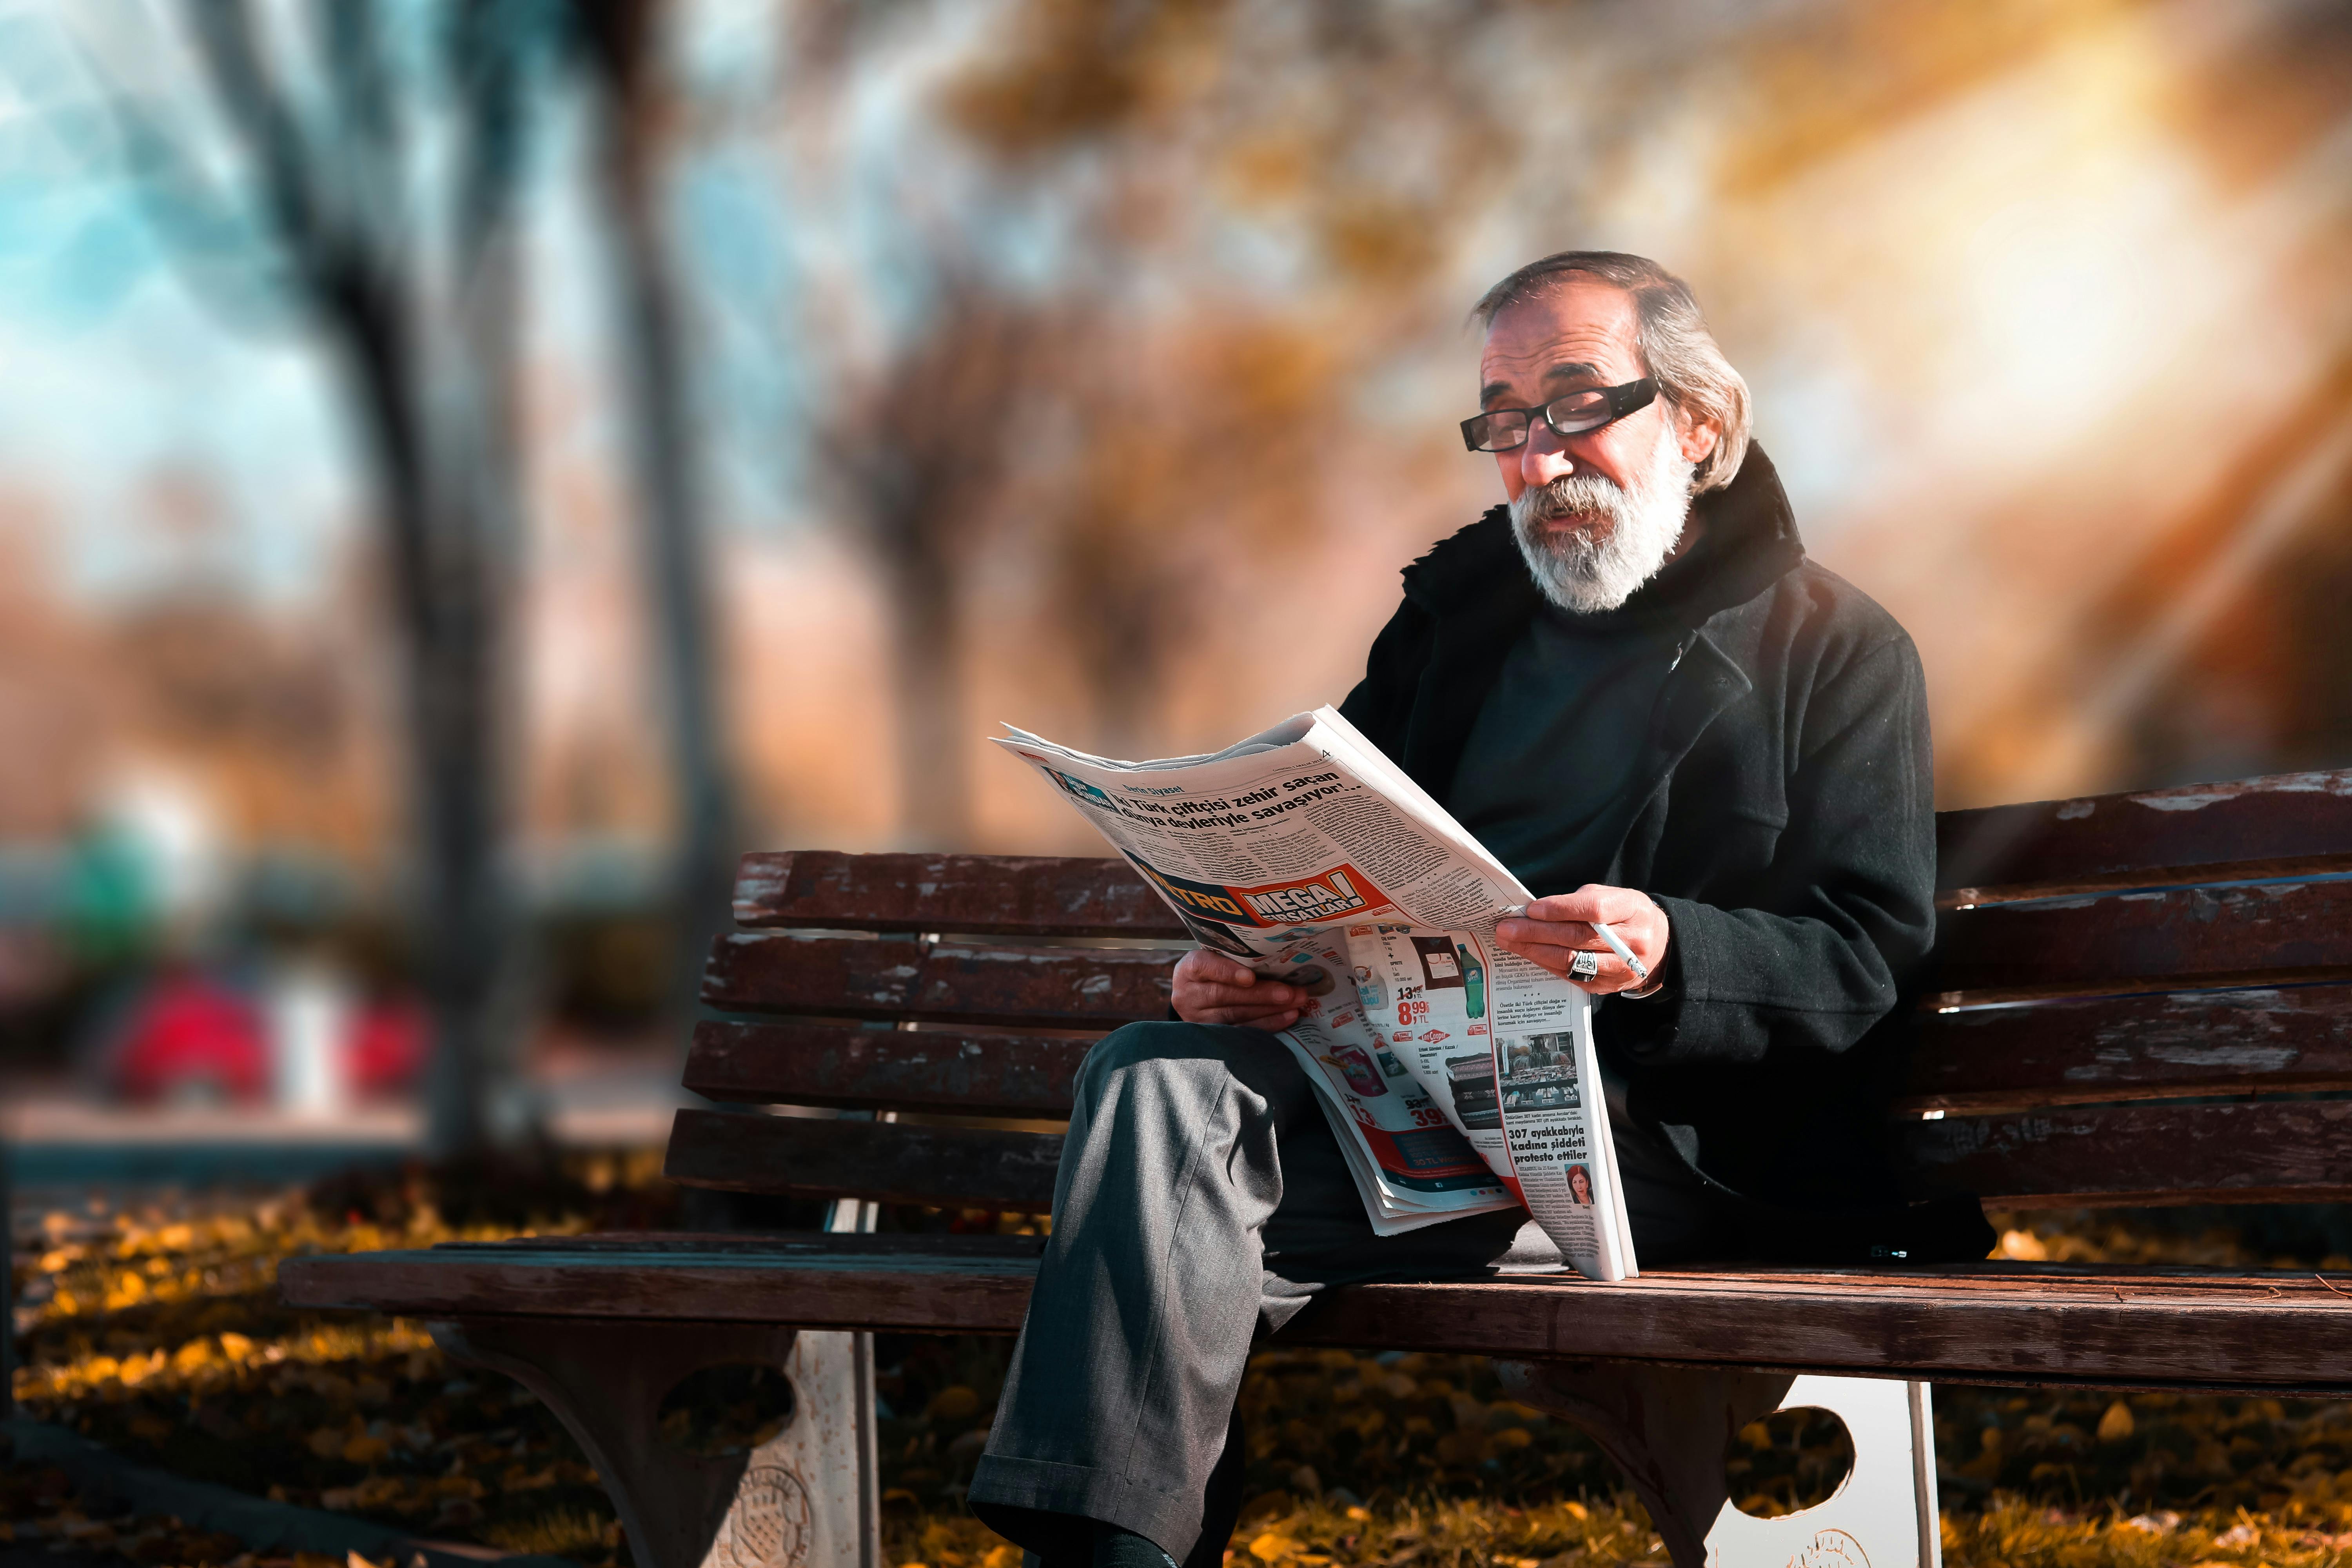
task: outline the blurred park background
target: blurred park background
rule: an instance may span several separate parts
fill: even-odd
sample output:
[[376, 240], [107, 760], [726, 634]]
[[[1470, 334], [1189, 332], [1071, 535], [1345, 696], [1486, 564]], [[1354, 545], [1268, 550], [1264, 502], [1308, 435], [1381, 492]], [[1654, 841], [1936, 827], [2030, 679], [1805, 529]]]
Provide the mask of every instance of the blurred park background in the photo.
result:
[[614, 1133], [663, 1077], [695, 952], [740, 848], [936, 847], [1090, 853], [1084, 826], [980, 744], [1000, 718], [1115, 755], [1205, 748], [1348, 689], [1404, 562], [1498, 498], [1452, 426], [1473, 401], [1468, 301], [1516, 262], [1566, 246], [1641, 250], [1687, 275], [1743, 373], [1812, 552], [1894, 609], [1926, 656], [1945, 806], [2352, 763], [2352, 21], [2341, 6], [2282, 0], [1495, 4], [1493, 0], [5, 0], [0, 36], [0, 1061], [62, 1121], [81, 1098], [343, 1113], [432, 1091], [434, 1139], [455, 1148], [549, 1122]]
[[[1407, 561], [1500, 498], [1454, 428], [1475, 402], [1468, 303], [1516, 263], [1570, 246], [1643, 251], [1689, 278], [1739, 368], [1812, 552], [1893, 609], [1926, 658], [1945, 807], [2352, 763], [2352, 10], [2312, 0], [0, 0], [0, 1139], [12, 1146], [23, 1407], [153, 1461], [494, 1545], [626, 1561], [594, 1478], [530, 1399], [457, 1379], [410, 1325], [288, 1317], [268, 1285], [284, 1252], [690, 1217], [654, 1178], [697, 968], [741, 849], [803, 847], [1097, 853], [1083, 825], [981, 742], [1000, 719], [1113, 755], [1213, 747], [1349, 689]], [[2352, 1420], [2272, 1402], [2100, 1402], [1939, 1392], [1947, 1504], [1986, 1507], [1951, 1562], [2139, 1562], [2198, 1509], [2200, 1549], [2316, 1563], [2352, 1549]], [[1560, 1500], [1606, 1467], [1452, 1363], [1339, 1356], [1265, 1368], [1255, 1560], [1562, 1563], [1647, 1538], [1622, 1504]], [[894, 1447], [893, 1560], [1005, 1567], [954, 1518], [1003, 1349], [946, 1341], [884, 1347]], [[2004, 1218], [2005, 1256], [2246, 1262], [2294, 1253], [2284, 1241]], [[341, 1167], [552, 1144], [532, 1184], [474, 1180], [462, 1162], [317, 1185]], [[1362, 1519], [1440, 1481], [1552, 1510]], [[104, 1546], [49, 1480], [12, 1473], [5, 1500]], [[1395, 1418], [1394, 1475], [1351, 1446], [1363, 1426], [1361, 1398]], [[114, 1542], [148, 1562], [218, 1561], [231, 1549], [145, 1535]], [[2128, 1498], [2102, 1529], [2052, 1502]]]
[[920, 847], [1095, 853], [1084, 826], [981, 743], [999, 719], [1116, 755], [1210, 747], [1347, 691], [1408, 560], [1500, 498], [1453, 426], [1475, 403], [1468, 303], [1514, 264], [1569, 246], [1643, 251], [1689, 278], [1739, 368], [1812, 552], [1893, 609], [1926, 657], [1946, 807], [2352, 763], [2352, 12], [2305, 0], [0, 0], [0, 1062], [24, 1185], [178, 1171], [163, 1153], [268, 1129], [289, 1171], [366, 1145], [455, 1152], [541, 1134], [596, 1145], [659, 1141], [696, 962], [743, 848]]

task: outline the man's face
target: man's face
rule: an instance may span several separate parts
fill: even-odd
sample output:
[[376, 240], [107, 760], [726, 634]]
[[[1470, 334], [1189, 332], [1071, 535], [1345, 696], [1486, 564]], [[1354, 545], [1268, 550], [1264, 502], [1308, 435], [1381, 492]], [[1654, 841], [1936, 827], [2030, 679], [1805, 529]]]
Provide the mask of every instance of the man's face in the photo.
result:
[[[1568, 274], [1561, 283], [1498, 314], [1488, 329], [1480, 362], [1481, 409], [1538, 406], [1580, 388], [1619, 385], [1645, 376], [1636, 344], [1636, 313], [1632, 295], [1615, 286], [1578, 274]], [[1635, 413], [1593, 431], [1563, 438], [1537, 418], [1520, 447], [1494, 454], [1508, 500], [1516, 501], [1526, 489], [1577, 472], [1596, 473], [1623, 490], [1634, 488], [1674, 416], [1663, 397]], [[1684, 461], [1696, 464], [1713, 447], [1712, 430], [1675, 431]]]
[[[1532, 420], [1521, 446], [1495, 455], [1508, 496], [1515, 535], [1536, 584], [1555, 605], [1574, 614], [1598, 613], [1619, 607], [1675, 554], [1686, 530], [1692, 464], [1714, 446], [1714, 429], [1677, 416], [1663, 396], [1633, 413], [1599, 428], [1563, 437], [1540, 417]], [[1537, 407], [1578, 390], [1642, 380], [1633, 299], [1612, 285], [1572, 275], [1543, 294], [1510, 308], [1493, 321], [1482, 357], [1482, 407]]]

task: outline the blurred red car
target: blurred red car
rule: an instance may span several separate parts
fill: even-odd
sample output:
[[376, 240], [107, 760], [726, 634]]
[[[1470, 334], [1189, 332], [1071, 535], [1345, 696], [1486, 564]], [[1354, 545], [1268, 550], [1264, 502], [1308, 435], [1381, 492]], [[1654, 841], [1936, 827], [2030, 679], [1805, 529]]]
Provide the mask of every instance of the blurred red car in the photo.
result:
[[121, 1021], [118, 1045], [109, 1064], [112, 1086], [122, 1098], [137, 1102], [194, 1100], [257, 1100], [268, 1096], [272, 1078], [267, 1033], [258, 1009], [246, 994], [198, 970], [166, 971], [149, 984]]
[[[270, 1038], [265, 1011], [250, 990], [197, 968], [168, 970], [151, 981], [116, 1026], [114, 1047], [107, 1055], [109, 1084], [121, 1098], [134, 1102], [254, 1102], [269, 1098], [275, 1079]], [[424, 1009], [405, 998], [367, 1002], [352, 1009], [343, 1042], [345, 1082], [355, 1099], [398, 1093], [414, 1087], [428, 1053], [429, 1027]]]

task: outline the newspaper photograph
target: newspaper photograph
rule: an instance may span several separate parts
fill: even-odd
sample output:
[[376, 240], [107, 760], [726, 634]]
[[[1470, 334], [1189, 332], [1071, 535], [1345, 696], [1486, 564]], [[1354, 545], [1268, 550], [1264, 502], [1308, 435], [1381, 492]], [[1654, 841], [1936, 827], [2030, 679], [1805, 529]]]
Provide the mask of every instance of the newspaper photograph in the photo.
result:
[[1576, 1269], [1592, 1279], [1619, 1280], [1637, 1272], [1591, 1034], [1591, 998], [1577, 986], [1496, 944], [1495, 923], [1532, 900], [1515, 876], [1334, 710], [1302, 714], [1220, 752], [1136, 763], [1088, 755], [1014, 729], [997, 738], [1075, 806], [1164, 899], [1196, 941], [1306, 993], [1299, 1020], [1276, 1036], [1300, 1064], [1327, 1113], [1377, 1233], [1389, 1236], [1465, 1215], [1523, 1205]]

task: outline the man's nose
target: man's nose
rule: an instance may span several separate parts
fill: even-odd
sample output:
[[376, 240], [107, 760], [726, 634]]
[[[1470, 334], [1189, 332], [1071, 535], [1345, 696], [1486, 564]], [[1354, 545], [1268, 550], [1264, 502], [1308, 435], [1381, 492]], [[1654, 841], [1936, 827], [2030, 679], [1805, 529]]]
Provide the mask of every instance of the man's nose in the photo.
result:
[[1518, 453], [1523, 481], [1529, 487], [1540, 486], [1575, 472], [1575, 465], [1562, 438], [1545, 421], [1538, 419], [1533, 423]]

